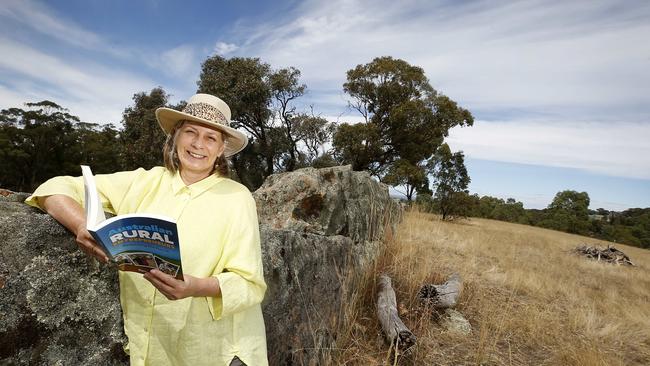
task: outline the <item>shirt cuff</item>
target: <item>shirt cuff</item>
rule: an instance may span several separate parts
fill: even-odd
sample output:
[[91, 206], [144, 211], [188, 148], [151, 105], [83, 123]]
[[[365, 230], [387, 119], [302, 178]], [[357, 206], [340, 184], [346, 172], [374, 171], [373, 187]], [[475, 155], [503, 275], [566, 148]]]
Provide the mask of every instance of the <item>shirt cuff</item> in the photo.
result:
[[247, 295], [240, 290], [238, 291], [246, 282], [240, 275], [232, 272], [222, 272], [215, 276], [219, 282], [220, 290], [220, 295], [218, 296], [209, 298], [211, 312], [214, 320], [217, 320], [225, 316], [228, 316], [240, 310], [245, 307]]
[[210, 312], [212, 316], [213, 320], [218, 320], [222, 318], [223, 314], [223, 303], [224, 289], [222, 285], [224, 280], [222, 275], [225, 273], [220, 274], [212, 277], [216, 278], [219, 283], [220, 290], [220, 294], [218, 296], [208, 297], [206, 298], [208, 302]]

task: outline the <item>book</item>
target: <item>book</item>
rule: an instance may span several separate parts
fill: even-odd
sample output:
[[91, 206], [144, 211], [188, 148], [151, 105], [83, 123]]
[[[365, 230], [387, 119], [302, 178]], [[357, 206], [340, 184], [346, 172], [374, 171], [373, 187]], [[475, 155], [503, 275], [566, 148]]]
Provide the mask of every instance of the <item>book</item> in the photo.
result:
[[164, 216], [143, 213], [119, 215], [107, 219], [104, 212], [93, 174], [89, 166], [81, 165], [85, 191], [85, 206], [87, 221], [86, 227], [97, 243], [101, 245], [111, 261], [117, 264], [119, 270], [145, 273], [153, 269], [157, 269], [182, 281], [183, 277], [177, 226], [175, 220]]

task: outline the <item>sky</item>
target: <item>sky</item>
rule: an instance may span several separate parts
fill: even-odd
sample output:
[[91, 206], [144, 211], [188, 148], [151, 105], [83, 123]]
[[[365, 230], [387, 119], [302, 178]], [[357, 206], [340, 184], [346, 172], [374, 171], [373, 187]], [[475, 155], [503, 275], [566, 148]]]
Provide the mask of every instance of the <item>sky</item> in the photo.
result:
[[359, 114], [348, 107], [349, 97], [341, 90], [348, 70], [382, 56], [391, 56], [423, 68], [432, 86], [474, 114], [475, 126], [452, 129], [447, 140], [453, 151], [463, 150], [471, 180], [469, 192], [519, 200], [528, 208], [545, 208], [559, 190], [587, 191], [593, 208], [621, 210], [633, 207], [650, 207], [650, 2], [645, 0], [607, 1], [464, 1], [406, 0], [254, 1], [70, 0], [64, 1], [2, 0], [0, 10], [0, 108], [23, 107], [23, 103], [51, 99], [87, 122], [120, 124], [122, 111], [132, 104], [133, 95], [160, 86], [170, 93], [174, 103], [194, 95], [202, 61], [215, 54], [227, 57], [258, 57], [276, 69], [292, 66], [300, 70], [308, 91], [297, 106], [338, 122], [359, 122]]

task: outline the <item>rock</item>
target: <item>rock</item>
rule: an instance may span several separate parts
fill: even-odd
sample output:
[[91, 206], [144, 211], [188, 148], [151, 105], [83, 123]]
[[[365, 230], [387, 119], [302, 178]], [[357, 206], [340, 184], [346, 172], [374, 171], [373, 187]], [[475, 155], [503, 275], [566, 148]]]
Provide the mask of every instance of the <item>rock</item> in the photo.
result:
[[453, 309], [445, 309], [445, 311], [441, 323], [448, 331], [452, 332], [456, 332], [465, 335], [471, 334], [472, 329], [471, 325], [467, 319], [465, 318], [463, 314]]
[[4, 201], [9, 202], [23, 202], [29, 195], [28, 193], [14, 192], [6, 189], [0, 188], [0, 202]]
[[349, 166], [318, 169], [308, 168], [270, 176], [255, 193], [261, 230], [265, 275], [269, 287], [263, 307], [266, 322], [270, 365], [325, 363], [326, 351], [334, 346], [336, 328], [338, 324], [341, 304], [347, 296], [346, 291], [354, 287], [357, 278], [378, 254], [380, 242], [401, 218], [401, 207], [388, 196], [388, 187], [375, 181], [365, 172], [353, 172]]
[[0, 304], [0, 364], [9, 361], [17, 365], [40, 364], [113, 365], [128, 364], [128, 360], [122, 349], [126, 339], [123, 331], [118, 292], [117, 273], [87, 258], [78, 250], [72, 235], [51, 217], [16, 200], [2, 200], [0, 206]]
[[[348, 167], [336, 167], [317, 170], [309, 168], [271, 176], [255, 194], [259, 214], [265, 277], [269, 287], [263, 305], [266, 324], [270, 365], [326, 364], [329, 351], [335, 344], [341, 306], [360, 275], [377, 255], [380, 241], [401, 217], [401, 209], [388, 195], [387, 187], [375, 181], [366, 173], [353, 171]], [[51, 217], [22, 203], [28, 194], [11, 192], [0, 196], [0, 348], [0, 364], [25, 365], [37, 364], [58, 365], [128, 365], [128, 360], [122, 349], [126, 341], [122, 325], [116, 272], [87, 258], [78, 250], [71, 234]]]
[[390, 198], [386, 186], [373, 180], [367, 172], [352, 172], [350, 165], [323, 169], [307, 168], [288, 173], [271, 175], [254, 194], [258, 204], [258, 214], [261, 222], [275, 229], [286, 229], [298, 232], [305, 232], [323, 235], [344, 235], [357, 242], [381, 240], [387, 225], [399, 221], [401, 212], [397, 203]]

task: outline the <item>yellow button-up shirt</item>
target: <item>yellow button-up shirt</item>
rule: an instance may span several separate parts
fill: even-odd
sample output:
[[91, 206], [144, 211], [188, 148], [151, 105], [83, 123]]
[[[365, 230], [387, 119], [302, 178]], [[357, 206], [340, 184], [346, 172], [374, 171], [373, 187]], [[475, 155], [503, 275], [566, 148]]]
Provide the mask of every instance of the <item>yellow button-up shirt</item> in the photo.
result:
[[[228, 365], [235, 355], [248, 365], [267, 365], [265, 329], [260, 305], [266, 289], [263, 273], [259, 232], [255, 202], [250, 193], [245, 187], [229, 179], [213, 175], [189, 186], [185, 185], [178, 172], [173, 175], [163, 167], [156, 167], [150, 170], [143, 169], [96, 176], [96, 182], [105, 211], [117, 214], [140, 213], [159, 214], [174, 218], [178, 226], [183, 273], [202, 278], [215, 275], [222, 289], [219, 297], [196, 297], [170, 301], [138, 273], [120, 271], [120, 297], [131, 365]], [[25, 202], [38, 208], [37, 197], [59, 194], [67, 195], [83, 205], [84, 189], [82, 177], [54, 177], [43, 184]]]

